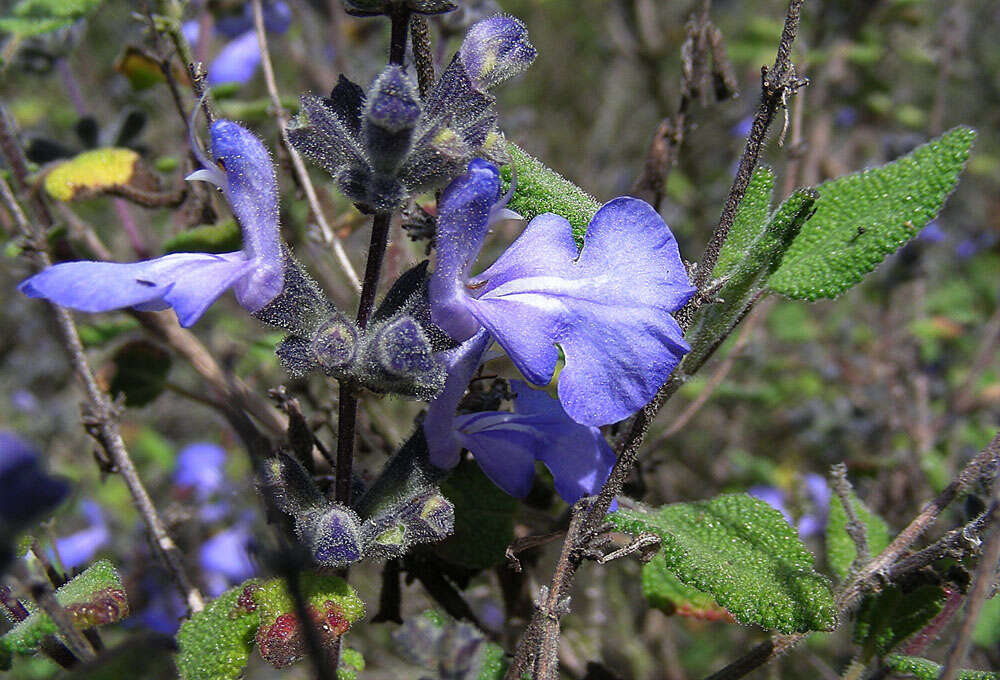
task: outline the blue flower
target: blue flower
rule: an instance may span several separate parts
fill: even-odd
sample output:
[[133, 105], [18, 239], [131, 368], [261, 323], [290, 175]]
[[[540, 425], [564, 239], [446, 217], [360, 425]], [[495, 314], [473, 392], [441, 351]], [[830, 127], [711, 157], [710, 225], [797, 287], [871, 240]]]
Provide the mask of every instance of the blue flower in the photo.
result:
[[748, 494], [763, 501], [778, 510], [789, 524], [796, 526], [799, 536], [803, 538], [822, 534], [825, 530], [828, 514], [831, 491], [823, 476], [813, 473], [808, 473], [802, 478], [800, 487], [809, 510], [802, 515], [796, 525], [786, 506], [788, 493], [778, 487], [767, 485], [753, 486], [748, 490]]
[[[230, 39], [222, 48], [208, 68], [207, 83], [212, 86], [233, 82], [244, 84], [251, 80], [256, 73], [261, 63], [261, 55], [253, 22], [251, 5], [246, 3], [243, 15], [222, 17], [215, 23], [215, 32]], [[265, 29], [270, 33], [283, 34], [288, 30], [291, 22], [291, 12], [286, 2], [270, 2], [263, 5]], [[197, 43], [200, 37], [199, 25], [197, 21], [193, 20], [183, 23], [182, 30], [186, 39], [193, 44]]]
[[178, 454], [173, 477], [173, 483], [183, 495], [192, 492], [198, 501], [204, 502], [223, 487], [225, 476], [224, 467], [227, 453], [221, 446], [208, 442], [197, 442], [187, 446]]
[[29, 297], [46, 298], [55, 303], [85, 312], [101, 312], [128, 307], [146, 311], [174, 308], [183, 327], [193, 325], [223, 292], [233, 286], [239, 304], [251, 312], [260, 311], [279, 293], [283, 285], [283, 255], [279, 237], [277, 185], [275, 173], [268, 151], [257, 137], [237, 123], [219, 119], [210, 127], [214, 161], [202, 157], [203, 168], [187, 178], [212, 182], [223, 190], [242, 228], [244, 245], [241, 251], [220, 254], [198, 253], [174, 253], [159, 258], [127, 264], [89, 261], [68, 262], [55, 265], [21, 283], [19, 289]]
[[82, 530], [56, 540], [56, 549], [64, 567], [71, 570], [76, 567], [83, 566], [91, 561], [99, 549], [106, 545], [110, 540], [111, 535], [102, 510], [98, 504], [90, 500], [84, 500], [81, 504], [81, 511], [88, 521], [88, 526]]
[[581, 250], [576, 247], [568, 220], [551, 212], [535, 217], [516, 241], [485, 272], [473, 277], [469, 274], [499, 204], [500, 178], [495, 166], [475, 158], [465, 173], [449, 185], [440, 199], [437, 233], [437, 265], [429, 285], [433, 321], [456, 341], [463, 342], [485, 327], [531, 384], [544, 387], [558, 375], [558, 397], [569, 417], [587, 426], [614, 423], [634, 413], [653, 397], [689, 349], [671, 313], [681, 308], [694, 294], [671, 231], [651, 206], [637, 198], [621, 197], [606, 203], [591, 220]]
[[247, 521], [242, 521], [236, 525], [220, 532], [203, 543], [199, 552], [199, 563], [203, 571], [210, 596], [215, 597], [219, 595], [231, 586], [254, 576], [257, 570], [250, 557], [250, 550], [254, 539]]
[[480, 332], [455, 349], [446, 353], [449, 366], [448, 380], [440, 396], [430, 404], [423, 426], [431, 462], [442, 468], [452, 468], [458, 463], [461, 449], [468, 449], [486, 475], [509, 495], [523, 498], [530, 491], [534, 477], [536, 460], [543, 462], [552, 474], [556, 490], [567, 503], [573, 503], [581, 497], [596, 494], [606, 480], [615, 461], [615, 455], [597, 427], [582, 425], [569, 417], [558, 401], [518, 380], [510, 381], [514, 396], [514, 412], [488, 411], [456, 415], [456, 409], [491, 340], [485, 330]]
[[11, 432], [0, 431], [0, 538], [9, 538], [37, 518], [55, 508], [68, 495], [69, 487], [65, 481], [48, 475], [41, 467], [38, 450]]
[[459, 50], [459, 56], [469, 76], [479, 91], [487, 90], [511, 76], [525, 70], [537, 56], [537, 52], [528, 40], [528, 31], [523, 23], [514, 17], [498, 14], [477, 23], [470, 28]]

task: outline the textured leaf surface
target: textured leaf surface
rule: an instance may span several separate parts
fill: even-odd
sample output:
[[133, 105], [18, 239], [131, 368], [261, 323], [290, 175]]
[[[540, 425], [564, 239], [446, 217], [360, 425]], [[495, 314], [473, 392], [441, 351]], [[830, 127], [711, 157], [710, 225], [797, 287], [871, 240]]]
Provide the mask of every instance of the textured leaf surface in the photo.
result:
[[238, 226], [234, 220], [228, 220], [215, 224], [205, 225], [180, 232], [166, 241], [163, 245], [164, 254], [179, 252], [198, 252], [219, 253], [232, 252], [241, 249], [241, 234]]
[[574, 237], [580, 242], [591, 219], [602, 204], [579, 187], [549, 168], [514, 144], [507, 144], [511, 160], [501, 171], [504, 182], [504, 191], [508, 190], [511, 177], [511, 167], [516, 168], [517, 178], [515, 191], [507, 207], [529, 220], [542, 213], [551, 212], [565, 217], [572, 224]]
[[608, 517], [620, 530], [633, 535], [652, 531], [661, 537], [665, 567], [674, 573], [683, 583], [710, 594], [740, 622], [786, 632], [801, 632], [833, 629], [836, 624], [836, 613], [828, 580], [813, 569], [813, 557], [780, 513], [762, 501], [744, 494], [727, 494], [705, 501], [667, 505], [657, 509], [620, 510]]
[[[855, 544], [846, 531], [847, 517], [842, 504], [836, 495], [831, 495], [826, 535], [826, 547], [829, 566], [839, 579], [846, 579], [856, 555]], [[866, 529], [866, 535], [870, 556], [876, 556], [889, 544], [889, 529], [884, 521], [851, 492], [851, 498], [856, 514]]]
[[858, 612], [853, 635], [855, 644], [862, 646], [864, 659], [868, 660], [876, 656], [885, 656], [895, 647], [925, 627], [942, 609], [944, 592], [939, 586], [925, 585], [906, 593], [898, 587], [887, 588], [876, 595], [867, 595]]
[[358, 674], [365, 669], [365, 661], [361, 653], [352, 648], [344, 647], [341, 651], [340, 659], [337, 671], [338, 680], [357, 680]]
[[84, 152], [59, 165], [46, 175], [44, 182], [45, 189], [54, 198], [61, 201], [68, 201], [106, 189], [130, 184], [134, 179], [139, 156], [134, 150], [123, 148], [104, 148]]
[[[936, 680], [943, 666], [924, 658], [900, 655], [892, 655], [886, 658], [885, 663], [893, 672], [901, 676], [918, 678], [920, 680]], [[968, 670], [960, 670], [956, 676], [958, 680], [1000, 680], [1000, 673], [984, 671]]]
[[239, 602], [246, 588], [253, 588], [258, 581], [250, 581], [228, 590], [212, 602], [202, 611], [194, 614], [182, 624], [177, 635], [179, 649], [176, 660], [180, 677], [185, 680], [234, 680], [242, 675], [253, 647], [254, 634], [260, 623], [260, 614], [250, 610]]
[[441, 493], [455, 505], [455, 529], [452, 535], [434, 547], [440, 557], [453, 564], [472, 569], [484, 569], [499, 563], [504, 559], [506, 548], [513, 539], [514, 523], [514, 514], [517, 508], [517, 500], [503, 492], [483, 474], [476, 463], [470, 460], [463, 460], [450, 477], [441, 484]]
[[775, 178], [773, 171], [766, 166], [759, 166], [753, 173], [745, 194], [739, 205], [735, 219], [720, 253], [713, 275], [717, 278], [726, 275], [745, 257], [752, 242], [759, 236], [768, 220], [771, 199]]
[[733, 622], [733, 616], [718, 604], [712, 596], [685, 584], [666, 568], [664, 553], [658, 552], [648, 563], [643, 566], [641, 574], [643, 591], [650, 605], [669, 615], [676, 615], [705, 620], [719, 620]]
[[770, 288], [789, 297], [807, 300], [835, 297], [856, 284], [888, 255], [914, 236], [938, 213], [947, 197], [955, 187], [975, 137], [974, 131], [965, 127], [958, 127], [889, 164], [831, 180], [817, 187], [820, 197], [815, 215], [809, 220], [785, 256], [781, 265], [768, 282]]
[[[114, 567], [109, 561], [101, 560], [91, 565], [88, 569], [56, 590], [56, 599], [67, 611], [76, 628], [83, 629], [111, 623], [128, 615], [128, 602], [124, 587]], [[32, 654], [46, 636], [56, 633], [56, 627], [48, 615], [35, 609], [33, 605], [27, 604], [31, 614], [16, 625], [0, 639], [8, 651], [21, 654]]]

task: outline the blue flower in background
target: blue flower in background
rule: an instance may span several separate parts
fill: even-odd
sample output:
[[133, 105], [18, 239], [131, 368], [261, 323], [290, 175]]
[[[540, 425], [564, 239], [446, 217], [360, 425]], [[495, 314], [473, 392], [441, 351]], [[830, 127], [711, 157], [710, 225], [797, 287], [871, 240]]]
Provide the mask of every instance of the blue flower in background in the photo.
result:
[[225, 480], [224, 466], [226, 459], [226, 452], [221, 446], [208, 442], [197, 442], [187, 446], [179, 452], [175, 466], [173, 482], [178, 491], [185, 495], [193, 495], [198, 501], [205, 501], [223, 488]]
[[765, 502], [781, 512], [787, 522], [796, 527], [800, 537], [805, 538], [822, 534], [825, 530], [828, 514], [831, 491], [824, 477], [814, 473], [810, 473], [803, 476], [800, 489], [809, 508], [808, 512], [804, 513], [796, 525], [786, 506], [788, 499], [788, 494], [778, 487], [767, 485], [753, 486], [748, 490], [748, 494]]
[[19, 289], [29, 297], [46, 298], [55, 303], [85, 312], [100, 312], [129, 307], [147, 311], [174, 308], [182, 327], [194, 324], [223, 292], [233, 286], [238, 302], [251, 313], [261, 310], [279, 293], [283, 285], [283, 255], [279, 237], [277, 184], [274, 168], [268, 151], [257, 137], [241, 126], [228, 120], [217, 120], [211, 127], [213, 160], [201, 157], [204, 168], [190, 175], [187, 179], [208, 181], [222, 188], [242, 228], [243, 246], [241, 251], [220, 254], [198, 253], [175, 253], [158, 258], [129, 264], [86, 261], [68, 262], [55, 265], [21, 283]]
[[88, 521], [88, 526], [84, 529], [56, 540], [56, 549], [65, 569], [70, 570], [87, 564], [92, 561], [96, 553], [110, 541], [111, 534], [101, 507], [96, 502], [89, 500], [83, 500], [79, 509]]
[[[245, 84], [256, 74], [261, 62], [261, 55], [254, 26], [251, 6], [247, 2], [242, 15], [223, 17], [217, 20], [214, 27], [217, 34], [229, 39], [208, 67], [207, 82], [213, 86], [231, 82]], [[267, 32], [277, 34], [286, 33], [291, 23], [291, 13], [288, 5], [283, 1], [263, 3], [264, 24]], [[184, 23], [182, 29], [185, 37], [191, 45], [199, 42], [200, 34], [198, 21], [193, 20]]]
[[39, 452], [31, 445], [13, 433], [0, 431], [0, 539], [10, 538], [31, 522], [55, 508], [68, 495], [69, 487], [65, 481], [51, 476], [41, 467]]
[[432, 464], [448, 469], [458, 464], [462, 447], [470, 451], [485, 474], [505, 492], [516, 497], [524, 497], [530, 491], [535, 474], [535, 461], [542, 461], [552, 474], [556, 490], [568, 504], [598, 492], [606, 480], [615, 461], [615, 455], [597, 427], [582, 425], [569, 417], [558, 401], [518, 380], [510, 381], [514, 396], [514, 412], [489, 411], [456, 415], [456, 409], [491, 340], [484, 329], [457, 348], [446, 353], [449, 370], [446, 386], [440, 396], [430, 404], [423, 426]]
[[447, 186], [440, 200], [437, 233], [437, 265], [429, 284], [432, 320], [455, 340], [463, 342], [485, 327], [531, 384], [547, 386], [556, 376], [560, 361], [565, 363], [558, 375], [558, 396], [570, 418], [585, 425], [611, 424], [630, 416], [651, 399], [689, 349], [671, 313], [681, 308], [694, 294], [672, 233], [652, 207], [640, 200], [623, 196], [604, 205], [590, 222], [581, 251], [575, 243], [568, 220], [548, 212], [533, 219], [514, 243], [484, 272], [474, 277], [469, 274], [497, 209], [500, 189], [499, 171], [492, 165], [476, 158], [469, 164], [468, 171]]
[[250, 557], [253, 538], [248, 521], [241, 521], [234, 526], [219, 532], [203, 543], [199, 552], [199, 563], [202, 569], [207, 591], [211, 597], [216, 597], [233, 585], [240, 583], [254, 576], [257, 570]]

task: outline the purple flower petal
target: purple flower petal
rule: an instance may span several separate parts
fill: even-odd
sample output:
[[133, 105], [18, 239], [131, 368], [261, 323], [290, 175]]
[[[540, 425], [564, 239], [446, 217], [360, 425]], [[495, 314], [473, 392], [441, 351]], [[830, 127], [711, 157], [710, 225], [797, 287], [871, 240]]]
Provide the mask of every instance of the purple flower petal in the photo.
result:
[[467, 307], [465, 301], [468, 292], [465, 288], [465, 280], [487, 233], [491, 207], [498, 199], [500, 192], [500, 174], [494, 166], [479, 159], [475, 159], [469, 163], [468, 171], [452, 182], [444, 191], [439, 202], [439, 218], [436, 232], [437, 246], [437, 264], [429, 283], [429, 293], [432, 303], [432, 321], [456, 340], [465, 341], [477, 332], [480, 326]]
[[177, 458], [173, 480], [175, 485], [183, 489], [190, 488], [194, 490], [199, 500], [204, 500], [222, 488], [225, 477], [224, 467], [226, 459], [226, 452], [222, 447], [216, 444], [207, 442], [198, 442], [189, 445], [180, 451]]
[[783, 491], [773, 486], [753, 486], [746, 492], [751, 496], [763, 501], [778, 510], [784, 517], [787, 522], [791, 523], [791, 516], [785, 507], [785, 495]]
[[648, 203], [630, 198], [617, 198], [600, 209], [590, 224], [579, 256], [571, 246], [570, 226], [567, 220], [551, 215], [535, 217], [515, 244], [472, 284], [483, 285], [479, 298], [464, 297], [466, 308], [488, 329], [531, 383], [544, 386], [552, 379], [561, 348], [566, 364], [559, 377], [559, 399], [573, 420], [590, 425], [610, 424], [629, 416], [650, 400], [689, 349], [671, 312], [680, 308], [694, 294], [671, 232]]
[[494, 412], [483, 412], [458, 416], [455, 421], [457, 437], [461, 444], [470, 451], [485, 474], [506, 493], [519, 498], [525, 497], [530, 491], [535, 474], [536, 451], [544, 444], [542, 431], [522, 422], [523, 418], [514, 413]]
[[457, 408], [471, 379], [478, 368], [486, 349], [493, 341], [485, 330], [480, 330], [477, 334], [458, 347], [440, 354], [447, 367], [447, 377], [443, 390], [429, 405], [422, 427], [428, 447], [431, 462], [438, 467], [448, 469], [458, 464], [462, 444], [455, 438], [454, 423]]
[[222, 574], [232, 583], [238, 583], [251, 577], [256, 573], [256, 568], [250, 558], [249, 547], [252, 542], [252, 534], [245, 525], [241, 524], [217, 533], [203, 544], [199, 552], [199, 562], [203, 570]]
[[207, 81], [212, 86], [233, 82], [244, 84], [250, 81], [256, 73], [261, 62], [261, 55], [255, 30], [251, 29], [235, 37], [222, 48], [209, 67]]
[[468, 31], [459, 50], [459, 56], [469, 75], [479, 90], [489, 89], [502, 81], [527, 69], [538, 53], [528, 40], [527, 29], [522, 21], [510, 16], [496, 15], [476, 23]]
[[89, 563], [98, 551], [110, 541], [110, 530], [106, 523], [104, 515], [99, 505], [92, 501], [86, 500], [81, 503], [81, 511], [87, 518], [90, 524], [87, 528], [56, 540], [56, 548], [65, 568], [70, 569]]
[[239, 252], [219, 255], [203, 253], [175, 253], [151, 260], [129, 264], [82, 261], [57, 264], [22, 282], [18, 290], [30, 297], [47, 299], [60, 305], [87, 312], [101, 312], [128, 307], [135, 307], [147, 310], [174, 308], [182, 326], [189, 326], [196, 322], [210, 305], [228, 288], [251, 270], [252, 266]]

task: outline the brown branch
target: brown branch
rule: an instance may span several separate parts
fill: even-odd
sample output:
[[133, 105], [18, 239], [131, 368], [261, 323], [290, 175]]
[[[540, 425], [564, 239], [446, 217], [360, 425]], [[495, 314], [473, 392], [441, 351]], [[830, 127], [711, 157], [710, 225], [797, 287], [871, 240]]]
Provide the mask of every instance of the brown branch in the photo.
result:
[[419, 92], [422, 99], [426, 99], [435, 82], [435, 71], [429, 23], [424, 15], [415, 14], [411, 19], [410, 29], [415, 70], [417, 74]]
[[937, 680], [954, 680], [965, 660], [971, 645], [973, 632], [983, 606], [993, 585], [1000, 553], [1000, 481], [998, 481], [999, 470], [994, 472], [992, 500], [987, 521], [992, 526], [992, 533], [984, 542], [970, 592], [966, 599], [965, 614], [940, 674]]
[[859, 518], [853, 500], [853, 489], [847, 477], [847, 466], [843, 463], [839, 463], [832, 466], [830, 474], [833, 480], [832, 486], [844, 510], [847, 521], [845, 529], [854, 544], [855, 550], [855, 557], [850, 568], [850, 573], [858, 573], [870, 559], [870, 554], [866, 527]]
[[701, 291], [708, 284], [722, 247], [725, 242], [736, 215], [737, 209], [744, 196], [753, 173], [756, 168], [766, 133], [776, 112], [785, 106], [788, 96], [807, 83], [806, 79], [797, 77], [791, 59], [791, 49], [797, 33], [803, 0], [790, 0], [773, 68], [762, 67], [762, 95], [759, 107], [754, 116], [750, 133], [718, 225], [711, 237], [695, 276], [694, 285]]
[[89, 661], [95, 659], [97, 655], [90, 643], [80, 630], [75, 627], [69, 614], [57, 600], [51, 585], [47, 581], [40, 580], [31, 584], [31, 595], [41, 610], [47, 614], [55, 625], [63, 642], [74, 656], [81, 661]]

